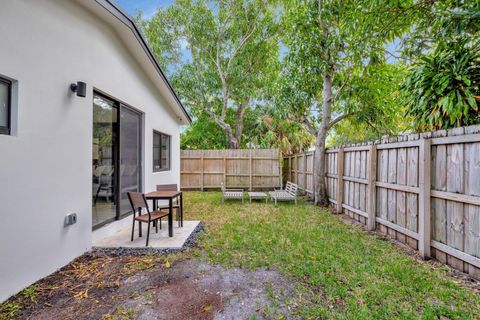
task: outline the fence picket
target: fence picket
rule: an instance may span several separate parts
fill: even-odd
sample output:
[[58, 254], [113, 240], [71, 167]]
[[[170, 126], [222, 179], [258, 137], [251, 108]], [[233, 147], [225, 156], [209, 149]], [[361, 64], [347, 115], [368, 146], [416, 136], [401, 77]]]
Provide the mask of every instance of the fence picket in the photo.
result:
[[[332, 203], [336, 204], [337, 212], [342, 212], [366, 225], [369, 230], [377, 229], [420, 251], [420, 255], [425, 258], [432, 256], [438, 260], [462, 271], [469, 272], [472, 276], [480, 278], [480, 134], [472, 133], [459, 136], [448, 136], [448, 132], [439, 131], [420, 136], [435, 137], [430, 140], [421, 138], [417, 134], [396, 139], [382, 139], [382, 143], [342, 147], [337, 149], [328, 149], [327, 186]], [[306, 174], [296, 169], [296, 179], [302, 177], [307, 180], [300, 183], [312, 186], [307, 193], [313, 196], [314, 185], [314, 175]], [[290, 171], [299, 164], [289, 163]]]

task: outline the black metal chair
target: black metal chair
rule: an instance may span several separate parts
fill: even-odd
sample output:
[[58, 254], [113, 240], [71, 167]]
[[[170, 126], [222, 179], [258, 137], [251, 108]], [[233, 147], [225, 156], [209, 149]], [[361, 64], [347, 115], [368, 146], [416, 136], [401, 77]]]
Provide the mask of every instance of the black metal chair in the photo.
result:
[[[177, 199], [175, 202], [172, 207], [176, 212], [176, 218], [179, 227], [183, 227], [183, 213], [181, 209], [180, 211], [180, 206]], [[156, 188], [157, 191], [178, 191], [178, 187], [177, 184], [165, 184], [163, 185], [157, 185]], [[169, 206], [167, 205], [160, 205], [162, 206], [158, 206], [158, 210], [169, 210]]]
[[[156, 211], [150, 212], [147, 201], [144, 195], [140, 193], [136, 192], [128, 192], [127, 194], [131, 205], [133, 210], [133, 222], [132, 227], [131, 242], [134, 238], [134, 231], [135, 221], [138, 221], [139, 227], [139, 237], [142, 237], [142, 227], [141, 223], [144, 222], [148, 224], [147, 232], [146, 247], [149, 243], [150, 225], [153, 221], [155, 226], [157, 234], [158, 232], [158, 220], [161, 224], [161, 218], [169, 215], [169, 212]], [[146, 214], [142, 214], [142, 209], [146, 209]], [[138, 216], [135, 215], [138, 211]]]

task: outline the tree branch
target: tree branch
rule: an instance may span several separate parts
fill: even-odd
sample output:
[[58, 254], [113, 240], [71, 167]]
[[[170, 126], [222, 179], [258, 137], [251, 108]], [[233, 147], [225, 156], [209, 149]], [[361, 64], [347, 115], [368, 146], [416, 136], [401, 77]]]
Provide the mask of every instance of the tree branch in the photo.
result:
[[329, 126], [328, 124], [328, 129], [329, 129], [335, 125], [342, 120], [353, 115], [353, 113], [344, 113], [346, 114], [342, 114], [334, 119], [330, 121]]
[[307, 129], [310, 133], [316, 137], [318, 133], [318, 131], [315, 127], [311, 120], [308, 116], [304, 116], [301, 120], [301, 122]]
[[245, 45], [250, 37], [253, 35], [257, 28], [257, 21], [259, 18], [260, 12], [253, 20], [254, 25], [253, 25], [252, 29], [243, 36], [242, 37], [239, 43], [239, 44], [234, 50], [228, 61], [227, 66], [227, 75], [229, 72], [231, 67], [231, 63], [238, 53]]

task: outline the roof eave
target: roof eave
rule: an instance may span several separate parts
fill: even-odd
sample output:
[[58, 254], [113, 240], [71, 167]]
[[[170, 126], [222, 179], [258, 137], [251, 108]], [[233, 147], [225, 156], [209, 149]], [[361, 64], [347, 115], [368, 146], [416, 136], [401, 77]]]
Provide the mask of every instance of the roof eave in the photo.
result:
[[192, 120], [185, 108], [178, 97], [175, 91], [166, 77], [154, 55], [133, 19], [132, 17], [111, 0], [95, 0], [96, 2], [108, 11], [130, 29], [141, 46], [147, 56], [152, 63], [161, 78], [166, 85], [182, 112], [185, 116], [188, 123], [191, 124]]

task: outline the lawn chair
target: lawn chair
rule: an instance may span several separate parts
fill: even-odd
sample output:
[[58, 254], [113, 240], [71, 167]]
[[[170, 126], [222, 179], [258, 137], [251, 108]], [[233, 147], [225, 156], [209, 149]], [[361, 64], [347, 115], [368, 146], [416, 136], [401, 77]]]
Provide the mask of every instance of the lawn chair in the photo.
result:
[[[172, 207], [174, 211], [175, 209], [176, 211], [176, 218], [179, 227], [183, 227], [183, 213], [181, 209], [180, 211], [180, 206], [178, 202], [178, 199], [176, 199]], [[178, 187], [177, 184], [165, 184], [163, 185], [157, 185], [156, 188], [157, 191], [178, 191]], [[159, 205], [157, 210], [169, 210], [169, 206], [167, 205]], [[161, 227], [161, 218], [160, 220], [160, 229]]]
[[278, 190], [270, 191], [269, 193], [271, 197], [274, 201], [276, 206], [277, 205], [277, 201], [294, 201], [296, 205], [297, 203], [297, 195], [298, 185], [288, 181], [284, 190], [280, 189]]
[[[131, 242], [134, 238], [134, 231], [135, 221], [138, 221], [139, 225], [139, 237], [142, 237], [142, 230], [141, 223], [144, 222], [148, 224], [147, 232], [146, 245], [148, 248], [150, 231], [150, 226], [151, 222], [155, 222], [156, 231], [158, 234], [158, 222], [161, 218], [169, 215], [169, 212], [156, 211], [150, 212], [145, 196], [143, 194], [136, 192], [128, 192], [127, 194], [131, 205], [133, 210], [133, 222], [132, 227]], [[142, 209], [146, 209], [146, 214], [142, 214]], [[135, 215], [138, 211], [138, 216]]]
[[225, 200], [229, 200], [234, 199], [242, 200], [242, 205], [244, 202], [244, 193], [243, 189], [226, 189], [224, 183], [221, 183], [222, 195], [222, 202], [225, 202]]

